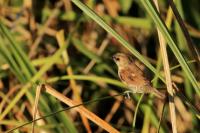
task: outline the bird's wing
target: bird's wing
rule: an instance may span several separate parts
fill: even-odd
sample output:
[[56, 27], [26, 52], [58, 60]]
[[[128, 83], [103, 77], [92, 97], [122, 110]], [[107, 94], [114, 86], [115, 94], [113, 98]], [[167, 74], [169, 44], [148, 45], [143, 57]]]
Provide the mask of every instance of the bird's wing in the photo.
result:
[[137, 67], [129, 66], [131, 67], [122, 68], [124, 69], [119, 70], [119, 76], [122, 81], [129, 86], [139, 86], [137, 87], [143, 86], [149, 84], [149, 82], [144, 76], [142, 70]]
[[131, 62], [130, 66], [129, 64], [129, 69], [132, 69], [132, 71], [138, 72], [136, 73], [142, 76], [144, 76], [144, 72], [133, 62]]

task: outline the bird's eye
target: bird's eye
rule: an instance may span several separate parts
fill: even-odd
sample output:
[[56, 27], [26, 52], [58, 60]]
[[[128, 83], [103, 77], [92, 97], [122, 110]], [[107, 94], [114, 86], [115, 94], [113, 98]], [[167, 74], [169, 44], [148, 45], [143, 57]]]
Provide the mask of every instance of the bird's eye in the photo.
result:
[[121, 60], [119, 59], [121, 58], [116, 58], [117, 61]]

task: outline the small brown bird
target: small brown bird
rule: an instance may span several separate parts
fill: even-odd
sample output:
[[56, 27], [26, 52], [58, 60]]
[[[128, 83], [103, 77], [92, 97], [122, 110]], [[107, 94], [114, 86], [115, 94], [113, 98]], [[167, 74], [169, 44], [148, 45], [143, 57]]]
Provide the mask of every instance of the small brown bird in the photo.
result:
[[161, 99], [165, 99], [165, 95], [164, 94], [160, 92], [156, 89], [152, 87], [150, 81], [146, 78], [145, 77], [143, 72], [134, 62], [131, 57], [125, 54], [121, 53], [118, 53], [113, 56], [113, 60], [114, 60], [118, 67], [118, 73], [119, 77], [123, 83], [125, 83], [128, 87], [133, 93], [152, 93], [156, 96]]

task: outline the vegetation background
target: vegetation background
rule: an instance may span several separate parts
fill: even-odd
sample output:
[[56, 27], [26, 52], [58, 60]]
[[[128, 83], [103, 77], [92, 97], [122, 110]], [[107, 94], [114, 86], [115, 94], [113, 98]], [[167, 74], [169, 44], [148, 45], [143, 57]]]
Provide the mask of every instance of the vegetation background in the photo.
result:
[[[198, 0], [182, 1], [184, 0], [174, 0], [175, 6], [183, 20], [183, 25], [180, 25], [181, 20], [177, 21], [177, 17], [169, 7], [171, 0], [158, 0], [159, 13], [152, 0], [147, 0], [72, 0], [0, 0], [0, 6], [0, 119], [0, 132], [44, 132], [61, 133], [65, 132], [70, 133], [97, 132], [141, 132], [145, 133], [164, 132], [178, 132], [183, 133], [192, 132], [197, 133], [200, 129], [200, 98], [200, 85], [199, 81], [200, 59], [199, 55], [200, 41], [200, 10]], [[118, 52], [123, 52], [131, 55], [137, 60], [137, 64], [144, 70], [152, 81], [153, 86], [159, 89], [166, 90], [166, 86], [172, 86], [172, 82], [165, 82], [165, 77], [168, 81], [172, 80], [174, 88], [178, 89], [169, 106], [167, 102], [163, 111], [164, 102], [151, 95], [131, 94], [132, 99], [126, 99], [124, 92], [126, 86], [119, 81], [117, 72], [117, 68], [112, 59], [112, 55]], [[43, 91], [39, 92], [37, 88], [40, 83], [45, 83], [64, 95], [60, 96], [57, 92], [51, 93]], [[33, 117], [39, 118], [51, 114], [52, 115], [35, 122], [34, 131], [31, 125]], [[164, 59], [168, 59], [171, 75], [166, 75], [167, 69]], [[68, 97], [73, 102], [60, 102], [62, 96]], [[84, 109], [80, 106], [72, 108], [67, 108], [81, 103], [86, 104]], [[162, 47], [167, 51], [166, 55], [163, 54]], [[36, 115], [34, 115], [34, 108], [38, 108]], [[162, 43], [160, 38], [165, 39], [166, 43]], [[52, 114], [51, 113], [65, 109], [64, 111]], [[172, 93], [169, 88], [168, 93]], [[14, 127], [18, 127], [13, 131]], [[184, 25], [186, 29], [184, 32]]]

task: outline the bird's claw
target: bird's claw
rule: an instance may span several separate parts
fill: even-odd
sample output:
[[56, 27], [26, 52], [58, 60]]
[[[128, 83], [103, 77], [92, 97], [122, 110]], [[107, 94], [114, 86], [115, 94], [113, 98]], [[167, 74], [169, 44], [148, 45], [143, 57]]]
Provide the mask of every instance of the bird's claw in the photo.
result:
[[133, 93], [130, 91], [126, 91], [124, 92], [125, 96], [125, 99], [132, 99], [130, 97], [130, 93]]

